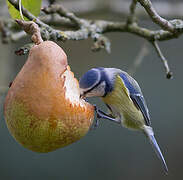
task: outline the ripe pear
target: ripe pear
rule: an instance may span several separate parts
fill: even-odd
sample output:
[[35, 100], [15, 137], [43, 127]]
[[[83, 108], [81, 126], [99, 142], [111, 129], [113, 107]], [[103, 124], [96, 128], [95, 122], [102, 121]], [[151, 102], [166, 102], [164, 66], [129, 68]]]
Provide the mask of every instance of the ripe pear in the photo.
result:
[[26, 63], [16, 77], [11, 86], [6, 97], [4, 107], [4, 114], [8, 129], [12, 135], [20, 144], [29, 149], [36, 152], [49, 152], [68, 145], [78, 140], [87, 133], [93, 121], [94, 115], [94, 107], [80, 98], [78, 81], [76, 80], [67, 63], [67, 57], [63, 50], [58, 45], [51, 41], [45, 41], [40, 44], [35, 46], [31, 49]]

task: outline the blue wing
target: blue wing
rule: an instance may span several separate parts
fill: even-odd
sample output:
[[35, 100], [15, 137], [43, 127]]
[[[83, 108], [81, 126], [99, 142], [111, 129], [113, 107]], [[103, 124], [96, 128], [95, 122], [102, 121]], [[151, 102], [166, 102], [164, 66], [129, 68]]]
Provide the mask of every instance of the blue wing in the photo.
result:
[[149, 113], [146, 103], [140, 88], [137, 82], [130, 76], [128, 74], [124, 72], [123, 72], [119, 74], [128, 90], [129, 90], [131, 100], [132, 100], [137, 109], [141, 111], [144, 117], [146, 124], [146, 125], [150, 126], [151, 125]]

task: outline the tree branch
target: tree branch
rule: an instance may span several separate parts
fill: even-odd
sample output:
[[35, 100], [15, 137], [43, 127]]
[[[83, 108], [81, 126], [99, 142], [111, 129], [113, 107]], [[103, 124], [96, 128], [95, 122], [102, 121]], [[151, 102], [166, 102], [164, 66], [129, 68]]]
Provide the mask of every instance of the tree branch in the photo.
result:
[[[78, 15], [82, 15], [93, 14], [103, 11], [111, 14], [115, 14], [117, 16], [127, 16], [129, 13], [129, 7], [131, 2], [128, 0], [105, 0], [105, 3], [101, 3], [101, 1], [97, 0], [68, 0], [63, 0], [59, 3], [64, 7], [67, 7], [68, 10], [78, 14]], [[183, 3], [178, 1], [153, 1], [153, 4], [156, 10], [161, 16], [170, 18], [174, 17], [179, 18], [177, 17], [182, 18], [182, 15]], [[143, 19], [147, 17], [145, 11], [141, 8], [137, 8], [136, 10], [136, 14], [139, 18], [143, 18]], [[57, 4], [59, 1], [56, 1]]]
[[150, 0], [138, 0], [138, 1], [144, 8], [149, 15], [151, 19], [163, 29], [168, 31], [173, 32], [176, 30], [172, 24], [168, 21], [160, 16], [159, 15], [155, 10]]
[[130, 8], [130, 13], [127, 20], [127, 23], [130, 24], [134, 23], [136, 21], [135, 12], [136, 7], [137, 3], [137, 0], [132, 0], [131, 5], [130, 3], [130, 7], [129, 10]]
[[48, 7], [42, 9], [42, 11], [46, 13], [47, 14], [51, 14], [55, 13], [59, 14], [59, 15], [67, 18], [71, 20], [71, 22], [72, 22], [79, 27], [80, 27], [85, 23], [87, 22], [83, 22], [85, 21], [77, 17], [72, 13], [67, 11], [66, 9], [61, 6], [57, 4], [53, 5], [52, 5]]
[[69, 28], [76, 29], [75, 23], [73, 23], [70, 19], [63, 17], [59, 16], [61, 15], [55, 14], [50, 14], [48, 15], [41, 15], [39, 18], [40, 20], [49, 25], [52, 25], [56, 27], [60, 27]]
[[154, 46], [157, 53], [160, 58], [161, 59], [165, 69], [166, 73], [166, 75], [167, 79], [171, 79], [173, 77], [173, 73], [171, 72], [169, 67], [168, 62], [161, 51], [158, 44], [156, 40], [154, 41], [152, 41], [153, 46]]
[[[105, 33], [112, 32], [127, 32], [136, 35], [145, 39], [151, 42], [155, 48], [159, 56], [163, 62], [167, 73], [167, 77], [171, 77], [171, 73], [168, 66], [167, 62], [160, 50], [158, 44], [157, 46], [157, 41], [162, 41], [171, 39], [179, 37], [183, 32], [183, 21], [175, 19], [170, 21], [168, 21], [160, 16], [155, 10], [150, 0], [132, 0], [130, 7], [130, 12], [127, 21], [121, 22], [116, 22], [101, 20], [90, 20], [77, 17], [76, 15], [68, 11], [59, 4], [53, 4], [48, 7], [43, 9], [45, 16], [37, 18], [29, 12], [24, 8], [22, 6], [22, 12], [24, 16], [38, 24], [40, 28], [41, 35], [44, 40], [55, 40], [59, 41], [72, 40], [82, 40], [92, 38], [94, 42], [93, 50], [99, 50], [105, 48], [107, 52], [110, 52], [110, 42], [108, 38], [104, 36]], [[139, 26], [136, 21], [135, 11], [138, 1], [144, 8], [153, 21], [163, 29], [157, 30], [153, 30]], [[11, 31], [11, 28], [5, 27], [6, 28], [0, 28], [2, 35], [12, 37], [8, 40], [13, 40], [12, 36], [14, 32]], [[70, 30], [63, 30], [65, 31], [58, 30], [50, 26], [54, 24], [56, 22], [65, 27], [73, 28]], [[8, 0], [16, 9], [19, 9], [18, 1], [14, 0]], [[26, 34], [20, 33], [16, 40], [20, 39], [21, 37], [25, 37]], [[28, 52], [26, 48], [24, 52]]]
[[[143, 28], [137, 25], [133, 25], [127, 26], [125, 22], [124, 23], [107, 21], [99, 20], [94, 21], [82, 19], [80, 18], [75, 18], [74, 14], [68, 16], [69, 12], [68, 14], [65, 9], [62, 13], [63, 8], [57, 7], [58, 10], [59, 8], [59, 13], [62, 14], [71, 20], [71, 19], [80, 23], [82, 27], [77, 31], [59, 31], [54, 29], [37, 18], [30, 13], [24, 8], [22, 10], [24, 16], [31, 20], [33, 20], [34, 19], [37, 24], [41, 26], [41, 32], [46, 39], [67, 40], [79, 40], [86, 39], [91, 36], [91, 34], [99, 33], [116, 32], [116, 31], [123, 32], [128, 32], [137, 35], [146, 39], [151, 40], [155, 39], [159, 41], [167, 40], [171, 39], [176, 38], [183, 32], [183, 27], [180, 25], [176, 25], [181, 28], [179, 28], [179, 33], [171, 33], [167, 31], [161, 30], [153, 31], [149, 29]], [[18, 9], [17, 1], [13, 0], [9, 0], [9, 1], [14, 7]], [[49, 11], [50, 13], [56, 11], [54, 10], [55, 6], [53, 5], [49, 7]], [[181, 20], [178, 20], [177, 24], [183, 24]], [[80, 19], [79, 21], [77, 20]], [[79, 36], [78, 38], [76, 37]]]

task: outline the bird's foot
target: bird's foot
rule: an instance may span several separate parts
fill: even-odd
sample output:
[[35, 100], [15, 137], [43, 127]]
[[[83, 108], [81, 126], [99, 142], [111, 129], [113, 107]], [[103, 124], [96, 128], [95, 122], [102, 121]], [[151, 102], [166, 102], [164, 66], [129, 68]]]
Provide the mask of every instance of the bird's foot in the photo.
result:
[[92, 105], [94, 106], [94, 109], [96, 113], [97, 118], [95, 120], [94, 126], [89, 129], [91, 130], [95, 130], [99, 125], [99, 119], [102, 118], [98, 113], [98, 109], [96, 105]]
[[[120, 119], [116, 118], [113, 117], [109, 115], [98, 109], [96, 105], [93, 105], [96, 113], [97, 118], [100, 119], [101, 118], [106, 119], [112, 121], [116, 123], [120, 123], [122, 121]], [[98, 127], [98, 123], [99, 123], [97, 119], [96, 122], [96, 123]]]

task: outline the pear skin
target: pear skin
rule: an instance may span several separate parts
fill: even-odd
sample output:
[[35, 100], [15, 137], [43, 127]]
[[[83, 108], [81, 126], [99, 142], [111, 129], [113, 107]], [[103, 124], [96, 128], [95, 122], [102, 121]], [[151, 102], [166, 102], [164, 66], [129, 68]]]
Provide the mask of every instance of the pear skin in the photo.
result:
[[31, 48], [28, 58], [25, 64], [14, 80], [7, 94], [4, 105], [4, 116], [9, 130], [13, 137], [24, 147], [36, 152], [46, 153], [68, 145], [82, 138], [88, 131], [93, 121], [94, 115], [94, 107], [80, 98], [79, 87], [78, 80], [74, 78], [74, 74], [71, 72], [67, 62], [67, 57], [63, 50], [58, 45], [51, 41], [45, 41]]

